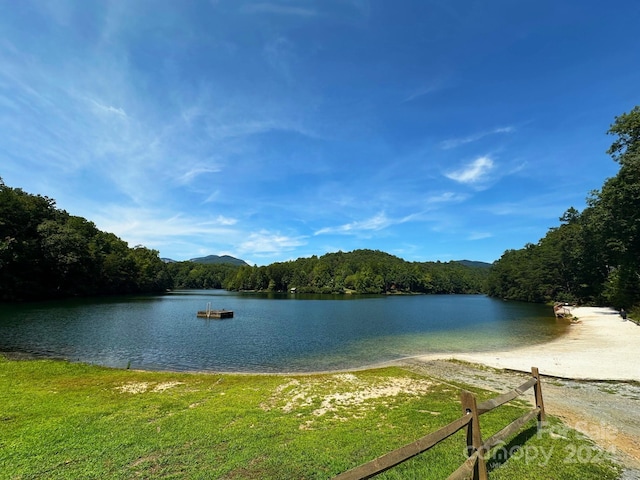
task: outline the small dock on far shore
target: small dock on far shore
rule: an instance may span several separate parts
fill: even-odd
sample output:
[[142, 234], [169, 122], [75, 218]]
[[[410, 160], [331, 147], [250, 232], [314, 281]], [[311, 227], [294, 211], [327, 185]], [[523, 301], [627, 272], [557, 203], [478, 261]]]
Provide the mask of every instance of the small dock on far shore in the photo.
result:
[[556, 318], [571, 318], [572, 316], [570, 309], [568, 304], [564, 304], [557, 301], [554, 305], [554, 313]]
[[197, 311], [197, 318], [218, 319], [233, 318], [234, 314], [233, 310], [220, 309], [222, 310], [215, 310], [211, 309], [211, 303], [208, 303], [206, 310], [202, 311]]

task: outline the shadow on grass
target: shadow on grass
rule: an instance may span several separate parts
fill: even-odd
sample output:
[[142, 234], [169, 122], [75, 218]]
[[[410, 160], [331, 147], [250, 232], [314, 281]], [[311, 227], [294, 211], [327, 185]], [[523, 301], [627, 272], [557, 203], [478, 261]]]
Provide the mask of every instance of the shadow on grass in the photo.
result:
[[531, 439], [537, 435], [537, 425], [535, 425], [521, 432], [507, 443], [501, 445], [495, 448], [491, 457], [487, 459], [487, 470], [490, 472], [500, 467], [509, 460], [512, 456], [517, 455], [519, 450]]

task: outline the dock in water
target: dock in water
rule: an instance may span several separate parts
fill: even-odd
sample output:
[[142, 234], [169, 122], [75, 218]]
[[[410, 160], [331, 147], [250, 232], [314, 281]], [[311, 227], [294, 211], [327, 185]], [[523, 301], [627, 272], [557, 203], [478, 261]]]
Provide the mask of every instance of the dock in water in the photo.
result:
[[216, 319], [233, 318], [234, 314], [233, 310], [224, 310], [226, 309], [218, 310], [212, 310], [209, 302], [205, 311], [197, 311], [197, 317], [199, 318]]

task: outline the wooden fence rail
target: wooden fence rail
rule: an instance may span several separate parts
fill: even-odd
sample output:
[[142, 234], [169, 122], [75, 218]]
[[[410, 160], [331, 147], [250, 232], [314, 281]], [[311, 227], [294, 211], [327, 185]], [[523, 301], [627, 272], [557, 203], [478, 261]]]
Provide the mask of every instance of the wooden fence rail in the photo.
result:
[[[477, 480], [488, 480], [485, 456], [487, 452], [521, 429], [526, 424], [536, 416], [539, 429], [545, 420], [545, 413], [539, 373], [537, 367], [532, 367], [532, 378], [514, 390], [477, 404], [476, 397], [471, 393], [464, 390], [461, 394], [463, 416], [435, 431], [413, 442], [336, 476], [333, 480], [358, 480], [367, 479], [379, 474], [428, 450], [462, 429], [466, 427], [467, 441], [467, 460], [455, 471], [446, 480], [460, 480], [470, 478]], [[517, 398], [533, 387], [535, 397], [535, 408], [523, 415], [483, 442], [481, 434], [479, 419], [481, 415], [501, 406]]]

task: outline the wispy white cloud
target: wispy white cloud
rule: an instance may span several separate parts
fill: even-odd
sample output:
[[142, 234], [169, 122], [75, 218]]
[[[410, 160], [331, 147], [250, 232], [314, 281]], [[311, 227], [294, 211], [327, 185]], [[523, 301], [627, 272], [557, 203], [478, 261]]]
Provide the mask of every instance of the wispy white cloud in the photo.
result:
[[515, 127], [509, 126], [505, 127], [499, 127], [492, 130], [484, 131], [464, 137], [456, 138], [449, 139], [441, 142], [440, 147], [446, 150], [455, 148], [459, 146], [477, 141], [487, 136], [499, 134], [511, 133], [515, 131]]
[[439, 90], [439, 87], [435, 85], [428, 85], [430, 86], [425, 86], [418, 89], [409, 94], [407, 97], [402, 100], [402, 102], [410, 102], [416, 99], [430, 94], [435, 92]]
[[467, 199], [469, 195], [453, 192], [445, 192], [443, 193], [429, 196], [426, 200], [426, 203], [429, 205], [448, 204], [453, 203], [459, 203]]
[[239, 245], [238, 250], [243, 255], [247, 254], [258, 257], [268, 255], [280, 254], [284, 252], [291, 251], [296, 248], [305, 245], [306, 241], [304, 236], [290, 236], [284, 235], [278, 232], [272, 232], [263, 229], [263, 230], [249, 234], [248, 238]]
[[256, 258], [280, 258], [287, 253], [307, 244], [306, 236], [300, 235], [288, 235], [263, 229], [256, 232], [246, 232], [239, 219], [223, 215], [219, 215], [204, 219], [182, 214], [169, 215], [152, 209], [110, 205], [92, 216], [96, 224], [102, 230], [112, 232], [132, 245], [140, 244], [163, 251], [170, 249], [174, 251], [185, 251], [181, 258], [191, 258], [195, 256], [215, 253], [219, 255], [225, 253], [245, 259]]
[[316, 15], [319, 13], [313, 8], [288, 5], [272, 2], [263, 2], [243, 6], [241, 10], [243, 13], [252, 14], [261, 14], [268, 13], [266, 14], [286, 15], [306, 17], [311, 17]]
[[490, 238], [494, 237], [492, 236], [494, 235], [488, 232], [471, 232], [467, 238], [472, 241], [481, 240]]
[[114, 107], [110, 105], [106, 105], [100, 102], [95, 99], [88, 99], [94, 108], [96, 112], [100, 113], [113, 114], [123, 117], [127, 117], [126, 113], [123, 109], [118, 107]]
[[431, 95], [445, 88], [447, 84], [448, 75], [440, 74], [441, 75], [429, 81], [410, 92], [402, 101], [402, 103], [409, 102], [413, 101], [422, 97]]
[[228, 228], [238, 223], [237, 219], [221, 215], [208, 219], [195, 218], [181, 214], [177, 214], [169, 216], [165, 213], [146, 208], [120, 206], [116, 205], [109, 205], [95, 212], [92, 217], [94, 221], [102, 230], [112, 232], [124, 239], [138, 243], [147, 243], [154, 244], [159, 241], [163, 242], [175, 238], [194, 236], [225, 236], [235, 238], [241, 237], [241, 232]]
[[373, 217], [360, 221], [356, 221], [343, 225], [332, 227], [327, 227], [317, 230], [313, 235], [334, 234], [356, 234], [365, 231], [371, 231], [383, 229], [391, 224], [390, 220], [383, 211]]
[[211, 203], [215, 202], [221, 198], [222, 193], [220, 189], [214, 189], [214, 190], [210, 192], [208, 196], [204, 199], [203, 204]]
[[[205, 130], [210, 141], [215, 141], [230, 140], [238, 138], [248, 137], [273, 131], [290, 132], [295, 133], [312, 138], [321, 138], [318, 134], [302, 123], [290, 117], [285, 113], [255, 111], [260, 109], [260, 103], [253, 105], [254, 113], [248, 113], [242, 118], [236, 118], [243, 114], [240, 108], [226, 115], [222, 114], [212, 114], [205, 117]], [[249, 104], [246, 109], [250, 109]]]
[[177, 182], [181, 184], [187, 184], [193, 181], [197, 177], [204, 174], [214, 173], [218, 173], [223, 170], [222, 166], [215, 163], [210, 163], [212, 164], [200, 165], [196, 164], [192, 165], [187, 165], [187, 170], [183, 173], [177, 177]]
[[489, 173], [493, 171], [494, 167], [494, 161], [488, 156], [482, 156], [466, 165], [462, 168], [445, 174], [446, 177], [457, 182], [465, 184], [478, 184], [487, 180]]
[[239, 222], [238, 221], [237, 219], [223, 216], [224, 215], [218, 215], [215, 220], [215, 223], [224, 226], [229, 226], [234, 225]]
[[391, 218], [387, 216], [385, 212], [380, 212], [372, 217], [364, 220], [360, 220], [334, 227], [327, 227], [317, 230], [314, 235], [334, 234], [353, 235], [382, 230], [394, 225], [405, 223], [414, 219], [417, 216], [413, 214], [397, 218]]

